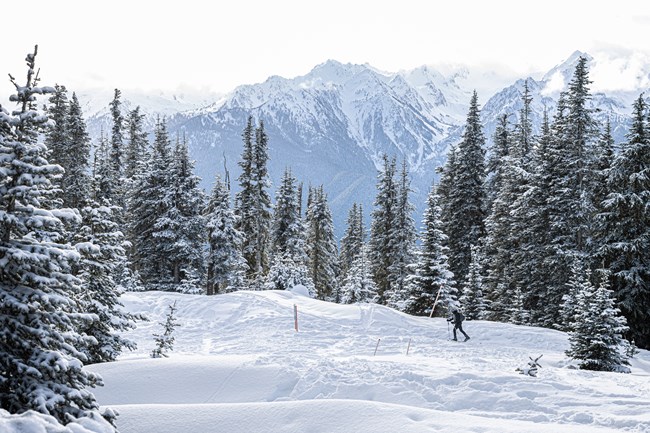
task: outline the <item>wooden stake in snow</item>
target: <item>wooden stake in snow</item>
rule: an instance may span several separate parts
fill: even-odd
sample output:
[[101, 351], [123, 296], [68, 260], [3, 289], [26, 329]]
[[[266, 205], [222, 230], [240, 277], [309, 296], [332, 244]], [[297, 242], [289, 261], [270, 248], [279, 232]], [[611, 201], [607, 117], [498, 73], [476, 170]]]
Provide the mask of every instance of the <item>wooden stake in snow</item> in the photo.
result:
[[410, 348], [411, 342], [412, 339], [410, 337], [409, 340], [407, 347], [406, 355], [408, 356]]
[[294, 304], [294, 327], [296, 332], [298, 332], [298, 311], [297, 306], [298, 305]]
[[377, 342], [375, 350], [373, 356], [375, 356], [377, 352], [378, 347], [380, 342], [380, 337]]
[[431, 313], [430, 314], [430, 318], [432, 318], [432, 316], [439, 298], [439, 297], [442, 287], [440, 287], [438, 291], [432, 307]]

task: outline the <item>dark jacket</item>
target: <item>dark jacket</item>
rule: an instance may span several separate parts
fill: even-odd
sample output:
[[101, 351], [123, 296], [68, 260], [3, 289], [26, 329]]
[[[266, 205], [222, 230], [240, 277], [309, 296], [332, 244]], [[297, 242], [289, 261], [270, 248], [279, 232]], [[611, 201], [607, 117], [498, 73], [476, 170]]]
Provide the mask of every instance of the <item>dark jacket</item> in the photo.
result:
[[454, 310], [453, 313], [452, 323], [453, 323], [459, 326], [461, 325], [464, 319], [464, 316], [458, 310]]

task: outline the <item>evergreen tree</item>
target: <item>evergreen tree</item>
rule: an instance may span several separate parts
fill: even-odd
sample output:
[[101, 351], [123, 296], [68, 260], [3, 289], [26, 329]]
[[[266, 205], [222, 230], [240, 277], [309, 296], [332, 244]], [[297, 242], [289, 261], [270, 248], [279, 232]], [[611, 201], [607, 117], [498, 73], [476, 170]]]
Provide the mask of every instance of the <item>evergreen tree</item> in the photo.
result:
[[49, 104], [46, 108], [47, 114], [53, 125], [46, 130], [44, 143], [47, 147], [49, 151], [47, 157], [49, 163], [60, 165], [64, 171], [60, 174], [53, 178], [54, 182], [59, 188], [57, 198], [62, 200], [62, 196], [65, 190], [62, 177], [68, 172], [70, 154], [69, 143], [69, 137], [67, 125], [68, 118], [69, 104], [66, 87], [57, 84], [54, 89], [56, 90], [48, 100]]
[[639, 347], [650, 348], [650, 185], [650, 134], [646, 117], [647, 108], [641, 95], [634, 104], [633, 123], [627, 139], [613, 162], [609, 175], [609, 193], [603, 203], [604, 210], [601, 216], [603, 223], [603, 231], [606, 235], [602, 241], [601, 255], [612, 276], [612, 286], [616, 297], [630, 327], [630, 335]]
[[205, 222], [202, 215], [205, 204], [204, 194], [199, 187], [200, 178], [193, 174], [194, 163], [189, 158], [187, 143], [183, 140], [178, 140], [172, 155], [168, 174], [169, 192], [169, 206], [166, 213], [162, 214], [156, 223], [156, 228], [165, 232], [165, 238], [170, 241], [168, 259], [172, 268], [173, 284], [178, 284], [184, 281], [186, 287], [194, 277], [198, 286], [200, 278], [204, 273], [202, 245], [205, 238], [204, 228]]
[[253, 119], [249, 116], [247, 124], [242, 135], [244, 144], [244, 149], [239, 164], [242, 168], [242, 172], [239, 177], [241, 191], [236, 195], [235, 212], [238, 217], [238, 228], [244, 235], [243, 253], [248, 265], [247, 277], [253, 288], [262, 289], [262, 280], [268, 269], [268, 255], [269, 231], [271, 216], [271, 201], [267, 191], [270, 186], [267, 169], [268, 155], [268, 138], [261, 120], [258, 128], [253, 128]]
[[445, 199], [450, 200], [443, 204], [445, 223], [445, 232], [448, 236], [449, 256], [450, 269], [456, 277], [457, 281], [462, 283], [468, 272], [471, 256], [471, 245], [478, 245], [485, 232], [484, 221], [485, 192], [484, 188], [485, 176], [485, 141], [480, 120], [480, 112], [477, 93], [474, 92], [471, 100], [463, 137], [454, 156], [453, 164], [448, 167], [454, 171], [447, 176], [453, 181], [445, 193]]
[[365, 242], [365, 230], [363, 220], [363, 210], [360, 204], [354, 203], [348, 214], [346, 230], [340, 242], [339, 267], [340, 272], [339, 277], [341, 281], [345, 281], [348, 273], [352, 266], [352, 264], [360, 252], [362, 247]]
[[412, 266], [415, 260], [415, 248], [417, 233], [414, 220], [412, 215], [415, 208], [409, 200], [410, 184], [406, 162], [403, 162], [399, 185], [397, 189], [397, 197], [395, 213], [396, 218], [395, 221], [396, 225], [393, 231], [393, 242], [395, 247], [394, 258], [389, 268], [389, 278], [391, 289], [391, 296], [395, 299], [405, 299], [409, 297], [405, 282], [412, 273]]
[[229, 192], [218, 174], [207, 206], [205, 218], [208, 235], [207, 276], [207, 294], [211, 295], [239, 290], [244, 288], [244, 279], [246, 268], [246, 263], [241, 252], [241, 246], [243, 242], [243, 234], [235, 228], [236, 218], [230, 206]]
[[[550, 199], [554, 162], [551, 145], [553, 138], [547, 112], [545, 112], [542, 127], [542, 134], [538, 139], [531, 156], [531, 167], [530, 180], [527, 184], [527, 191], [515, 199], [511, 210], [515, 223], [512, 228], [512, 234], [519, 236], [519, 248], [513, 252], [511, 268], [512, 272], [511, 279], [515, 293], [520, 292], [522, 296], [523, 309], [527, 318], [533, 323], [540, 324], [547, 308], [546, 292], [548, 284], [553, 278], [552, 257], [554, 253], [550, 241], [550, 221], [548, 204]], [[508, 300], [507, 296], [500, 299]]]
[[517, 177], [518, 162], [513, 152], [514, 144], [508, 127], [507, 116], [503, 115], [496, 127], [494, 139], [494, 146], [497, 150], [495, 158], [498, 154], [498, 161], [491, 160], [490, 167], [492, 171], [489, 175], [486, 186], [491, 198], [490, 211], [485, 221], [486, 235], [484, 241], [484, 251], [489, 260], [486, 266], [487, 275], [485, 279], [486, 291], [485, 295], [489, 298], [490, 302], [488, 317], [494, 320], [501, 320], [505, 318], [505, 312], [510, 304], [512, 293], [512, 256], [514, 249], [512, 228], [514, 222], [511, 213], [511, 206], [517, 198], [515, 192]]
[[111, 145], [109, 153], [110, 159], [110, 165], [115, 181], [119, 181], [123, 174], [124, 152], [123, 134], [124, 118], [121, 112], [121, 92], [119, 89], [115, 89], [113, 101], [109, 105], [113, 123], [111, 133]]
[[99, 319], [81, 327], [80, 331], [94, 338], [93, 344], [81, 349], [85, 354], [89, 363], [109, 362], [114, 361], [123, 349], [134, 350], [136, 346], [135, 342], [123, 337], [119, 333], [135, 328], [135, 320], [144, 318], [124, 311], [119, 300], [121, 292], [115, 281], [114, 275], [124, 260], [123, 235], [113, 220], [113, 215], [116, 210], [106, 206], [93, 205], [82, 209], [83, 224], [76, 236], [76, 246], [82, 257], [78, 276], [81, 280], [81, 293], [77, 300], [85, 312], [95, 314]]
[[354, 258], [349, 269], [343, 281], [340, 291], [340, 302], [344, 304], [349, 304], [365, 302], [376, 302], [377, 296], [377, 288], [372, 278], [368, 246], [364, 244]]
[[98, 406], [93, 395], [87, 388], [100, 383], [100, 377], [83, 369], [84, 354], [75, 349], [89, 344], [90, 338], [79, 335], [76, 328], [97, 319], [91, 315], [81, 313], [71, 297], [79, 293], [79, 280], [71, 274], [71, 268], [80, 256], [64, 241], [62, 220], [78, 220], [77, 214], [56, 208], [45, 209], [41, 203], [50, 203], [51, 181], [61, 170], [60, 166], [49, 164], [46, 159], [47, 147], [38, 138], [48, 117], [36, 111], [36, 95], [53, 93], [56, 89], [49, 87], [40, 87], [35, 61], [37, 46], [26, 59], [28, 69], [26, 83], [20, 86], [10, 74], [16, 93], [10, 97], [19, 105], [12, 115], [0, 106], [0, 264], [0, 388], [0, 406], [12, 413], [21, 413], [30, 410], [52, 415], [62, 423], [68, 423], [71, 417], [94, 416], [98, 414]]
[[397, 208], [398, 192], [395, 177], [396, 164], [395, 158], [389, 159], [387, 155], [383, 155], [384, 167], [383, 171], [379, 173], [379, 178], [377, 186], [377, 195], [374, 203], [375, 207], [372, 213], [370, 248], [370, 258], [374, 280], [377, 286], [378, 296], [378, 303], [386, 304], [391, 294], [391, 266], [395, 263], [397, 247], [395, 243], [395, 236], [394, 232], [397, 226]]
[[433, 185], [427, 199], [427, 207], [423, 217], [421, 235], [421, 247], [417, 252], [417, 260], [414, 272], [407, 281], [408, 292], [409, 296], [404, 305], [404, 312], [415, 315], [424, 315], [431, 314], [431, 310], [436, 299], [442, 311], [440, 315], [445, 316], [457, 305], [456, 290], [453, 274], [449, 271], [446, 242], [447, 237], [442, 231], [441, 210], [438, 204], [439, 200]]
[[61, 184], [63, 191], [63, 203], [64, 207], [81, 209], [88, 203], [91, 195], [90, 190], [90, 186], [92, 182], [89, 175], [89, 166], [91, 146], [80, 104], [75, 93], [73, 93], [69, 106], [67, 117], [67, 134], [69, 142], [67, 152], [70, 163], [64, 167], [65, 171]]
[[164, 323], [160, 323], [163, 328], [163, 334], [153, 334], [156, 345], [155, 349], [152, 351], [151, 356], [153, 358], [168, 357], [167, 352], [172, 351], [175, 338], [173, 334], [175, 329], [179, 324], [176, 319], [175, 314], [177, 310], [176, 303], [175, 301], [173, 304], [169, 305], [169, 310]]
[[463, 294], [460, 299], [460, 303], [467, 319], [472, 320], [480, 319], [484, 318], [486, 307], [486, 303], [483, 296], [484, 288], [482, 277], [482, 269], [480, 251], [479, 246], [472, 246], [472, 260], [470, 264], [469, 272], [463, 286], [462, 291]]
[[154, 142], [143, 174], [137, 178], [129, 198], [129, 206], [130, 216], [128, 229], [133, 247], [132, 262], [135, 270], [141, 277], [146, 289], [167, 289], [173, 281], [173, 267], [169, 260], [175, 240], [173, 233], [168, 232], [162, 217], [168, 214], [173, 202], [170, 196], [170, 189], [169, 180], [171, 147], [165, 123], [159, 119], [156, 126]]
[[625, 318], [620, 315], [620, 310], [614, 306], [613, 294], [609, 287], [609, 273], [604, 271], [597, 290], [588, 282], [588, 278], [583, 278], [585, 284], [578, 289], [576, 300], [576, 310], [575, 319], [571, 327], [572, 331], [569, 336], [570, 348], [565, 354], [580, 361], [580, 369], [603, 371], [617, 371], [630, 372], [624, 366], [629, 364], [625, 350], [629, 346], [622, 336], [628, 329]]
[[285, 290], [290, 289], [299, 284], [311, 289], [313, 284], [309, 277], [307, 267], [308, 257], [305, 250], [306, 248], [304, 236], [305, 229], [301, 220], [296, 180], [292, 175], [290, 170], [286, 169], [276, 196], [275, 209], [270, 233], [271, 239], [271, 250], [272, 254], [271, 267], [267, 280], [266, 289]]
[[146, 160], [148, 144], [147, 135], [144, 129], [144, 123], [145, 115], [140, 113], [140, 106], [137, 106], [135, 109], [130, 111], [127, 119], [128, 131], [128, 138], [125, 156], [125, 175], [128, 181], [133, 181], [134, 177], [141, 172], [143, 165]]
[[309, 259], [308, 265], [309, 273], [314, 285], [316, 299], [332, 301], [336, 299], [337, 293], [337, 249], [334, 236], [331, 211], [327, 202], [327, 197], [322, 186], [309, 193], [312, 197], [307, 211], [306, 230], [307, 251]]

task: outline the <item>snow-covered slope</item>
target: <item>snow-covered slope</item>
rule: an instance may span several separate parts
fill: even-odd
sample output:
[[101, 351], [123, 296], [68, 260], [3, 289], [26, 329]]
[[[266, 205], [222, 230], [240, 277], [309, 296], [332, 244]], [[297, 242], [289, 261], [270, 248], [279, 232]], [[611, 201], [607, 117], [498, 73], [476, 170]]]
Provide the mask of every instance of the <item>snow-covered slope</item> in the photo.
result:
[[[128, 311], [145, 313], [152, 319], [128, 334], [138, 342], [138, 350], [112, 363], [93, 365], [90, 369], [103, 375], [105, 386], [94, 391], [101, 405], [118, 410], [118, 427], [122, 433], [179, 433], [188, 431], [244, 433], [255, 432], [292, 433], [315, 432], [500, 432], [647, 432], [650, 420], [650, 353], [643, 351], [632, 361], [631, 374], [597, 373], [573, 369], [563, 352], [568, 346], [566, 334], [550, 330], [480, 321], [466, 322], [464, 327], [472, 338], [466, 344], [449, 341], [448, 323], [442, 318], [417, 318], [375, 304], [339, 305], [310, 299], [297, 293], [272, 291], [264, 292], [241, 292], [211, 297], [155, 292], [125, 294], [122, 299]], [[169, 305], [175, 302], [178, 308], [175, 350], [169, 358], [152, 359], [147, 356], [154, 346], [152, 334], [159, 332]], [[514, 370], [540, 354], [542, 367], [536, 378], [519, 374]], [[294, 330], [293, 305], [297, 305], [299, 331]]]

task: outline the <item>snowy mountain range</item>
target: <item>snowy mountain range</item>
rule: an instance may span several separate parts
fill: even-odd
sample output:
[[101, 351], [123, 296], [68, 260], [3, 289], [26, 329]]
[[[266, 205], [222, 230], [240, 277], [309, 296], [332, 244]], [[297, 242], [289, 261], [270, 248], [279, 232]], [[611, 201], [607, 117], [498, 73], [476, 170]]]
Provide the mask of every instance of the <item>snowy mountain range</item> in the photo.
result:
[[[377, 172], [381, 165], [381, 156], [385, 153], [407, 163], [411, 172], [413, 193], [412, 200], [417, 210], [416, 222], [420, 220], [427, 192], [436, 174], [434, 169], [444, 163], [449, 146], [460, 140], [469, 102], [473, 88], [469, 71], [462, 68], [446, 76], [427, 66], [395, 73], [382, 72], [368, 65], [344, 64], [331, 60], [317, 66], [305, 75], [290, 79], [274, 76], [259, 84], [241, 86], [208, 105], [205, 97], [192, 100], [168, 98], [160, 95], [150, 98], [124, 93], [125, 109], [139, 104], [152, 122], [156, 114], [168, 116], [171, 136], [185, 134], [204, 188], [209, 189], [216, 173], [229, 169], [235, 191], [242, 145], [241, 134], [248, 116], [263, 120], [269, 136], [269, 169], [273, 184], [277, 185], [285, 167], [291, 167], [293, 174], [306, 185], [323, 185], [328, 193], [337, 233], [343, 232], [348, 210], [355, 201], [361, 203], [368, 214], [373, 205]], [[579, 56], [587, 56], [593, 65], [597, 65], [589, 55], [578, 51], [539, 78], [527, 77], [529, 89], [533, 98], [532, 113], [535, 131], [539, 130], [544, 109], [552, 116], [559, 92], [569, 82]], [[521, 98], [525, 79], [520, 79], [493, 95], [479, 95], [479, 101], [484, 100], [482, 112], [486, 136], [490, 142], [498, 117], [507, 112], [515, 123], [522, 104]], [[593, 103], [602, 121], [610, 117], [615, 138], [623, 141], [632, 101], [644, 88], [630, 90], [594, 93]], [[89, 129], [95, 138], [101, 129], [110, 130], [110, 119], [105, 108], [100, 111], [89, 111]], [[106, 107], [111, 98], [105, 100]]]

